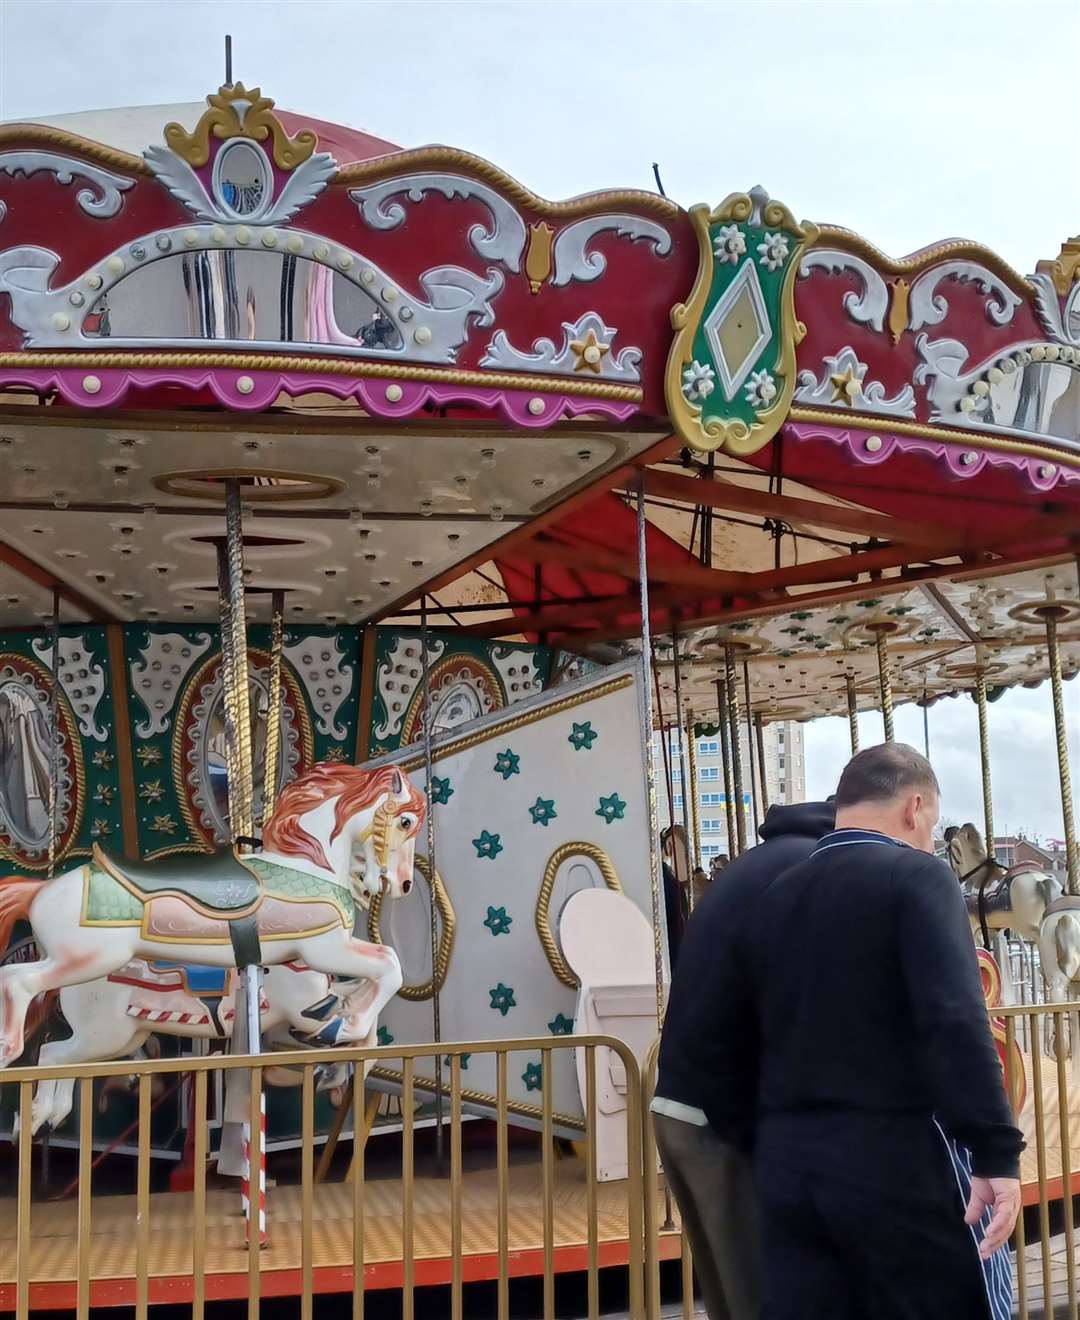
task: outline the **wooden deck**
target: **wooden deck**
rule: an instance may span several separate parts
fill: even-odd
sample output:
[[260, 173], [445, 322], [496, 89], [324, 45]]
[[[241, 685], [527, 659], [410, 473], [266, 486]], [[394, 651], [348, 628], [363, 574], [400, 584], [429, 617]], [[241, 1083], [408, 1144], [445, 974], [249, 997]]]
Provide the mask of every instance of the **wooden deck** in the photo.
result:
[[[89, 1240], [90, 1305], [130, 1305], [135, 1303], [136, 1247], [136, 1197], [94, 1195]], [[72, 1308], [76, 1301], [78, 1207], [75, 1201], [33, 1203], [31, 1226], [30, 1272], [32, 1308]], [[151, 1196], [148, 1254], [149, 1302], [184, 1302], [192, 1298], [193, 1202], [190, 1193], [162, 1193]], [[339, 1182], [313, 1188], [312, 1285], [316, 1293], [353, 1290], [353, 1185]], [[403, 1199], [400, 1179], [383, 1178], [366, 1183], [363, 1210], [363, 1253], [365, 1288], [398, 1288], [403, 1282]], [[244, 1298], [248, 1292], [248, 1257], [237, 1192], [208, 1191], [205, 1240], [207, 1299]], [[279, 1185], [268, 1192], [269, 1245], [260, 1255], [263, 1296], [295, 1295], [302, 1290], [301, 1187]], [[447, 1283], [451, 1278], [450, 1186], [446, 1178], [416, 1177], [413, 1201], [413, 1253], [416, 1285]], [[464, 1281], [469, 1282], [498, 1277], [498, 1186], [494, 1169], [469, 1172], [463, 1177], [461, 1225]], [[542, 1168], [531, 1162], [510, 1167], [508, 1274], [513, 1277], [543, 1273]], [[553, 1233], [555, 1271], [584, 1270], [588, 1264], [586, 1172], [580, 1159], [555, 1162]], [[626, 1182], [597, 1184], [598, 1263], [601, 1267], [628, 1263]], [[0, 1200], [0, 1311], [15, 1309], [16, 1206], [13, 1199]], [[668, 1259], [679, 1254], [679, 1238], [666, 1236], [662, 1254]]]

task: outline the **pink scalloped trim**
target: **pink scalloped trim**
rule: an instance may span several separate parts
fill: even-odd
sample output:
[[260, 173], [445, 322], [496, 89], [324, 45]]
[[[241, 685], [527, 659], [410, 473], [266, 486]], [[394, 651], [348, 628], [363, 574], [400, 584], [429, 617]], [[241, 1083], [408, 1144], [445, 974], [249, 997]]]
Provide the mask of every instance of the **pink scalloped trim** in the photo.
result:
[[[825, 440], [845, 448], [853, 459], [869, 466], [886, 462], [896, 452], [925, 454], [944, 464], [951, 476], [966, 479], [975, 477], [987, 467], [1011, 468], [1020, 472], [1034, 488], [1041, 492], [1050, 491], [1060, 484], [1080, 484], [1080, 469], [1046, 459], [977, 448], [978, 436], [973, 434], [971, 448], [926, 438], [895, 435], [884, 429], [871, 435], [864, 431], [837, 428], [815, 423], [787, 423], [784, 433], [800, 441]], [[866, 446], [873, 437], [881, 441], [880, 449], [870, 449]]]
[[[58, 392], [65, 402], [81, 407], [106, 408], [123, 402], [131, 391], [173, 385], [190, 391], [210, 389], [224, 408], [237, 411], [259, 411], [268, 408], [282, 392], [294, 398], [313, 392], [326, 393], [342, 399], [355, 397], [367, 413], [388, 418], [411, 417], [427, 405], [468, 404], [499, 413], [512, 425], [537, 429], [547, 427], [563, 419], [598, 413], [622, 422], [639, 411], [635, 403], [560, 394], [556, 390], [546, 393], [506, 390], [474, 386], [313, 373], [297, 374], [215, 368], [100, 369], [89, 365], [85, 368], [8, 369], [0, 373], [0, 386], [25, 386], [41, 392]], [[400, 399], [387, 399], [388, 388], [400, 391]], [[237, 384], [246, 379], [252, 385], [246, 394]], [[85, 381], [96, 381], [99, 388], [87, 390]], [[539, 400], [544, 408], [533, 412]]]

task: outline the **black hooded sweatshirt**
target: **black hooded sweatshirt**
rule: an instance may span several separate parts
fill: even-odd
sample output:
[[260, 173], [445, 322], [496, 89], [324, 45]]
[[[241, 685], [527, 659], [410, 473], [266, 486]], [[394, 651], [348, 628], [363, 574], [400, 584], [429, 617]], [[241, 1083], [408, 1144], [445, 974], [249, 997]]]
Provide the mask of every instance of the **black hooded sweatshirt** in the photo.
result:
[[[834, 828], [835, 808], [830, 802], [770, 806], [759, 832], [762, 842], [731, 861], [709, 888], [685, 928], [672, 981], [660, 1048], [656, 1097], [705, 1112], [722, 1137], [742, 1145], [749, 1142], [756, 1110], [756, 1087], [749, 1082], [748, 1071], [756, 1068], [756, 1044], [752, 1005], [747, 1015], [745, 1040], [733, 1043], [726, 1034], [721, 1041], [710, 1027], [716, 1025], [716, 1006], [738, 992], [739, 978], [729, 946], [734, 918], [746, 911], [758, 892], [785, 870], [809, 857], [820, 838]], [[716, 1103], [723, 1090], [723, 1105]], [[745, 1049], [745, 1059], [736, 1055]]]

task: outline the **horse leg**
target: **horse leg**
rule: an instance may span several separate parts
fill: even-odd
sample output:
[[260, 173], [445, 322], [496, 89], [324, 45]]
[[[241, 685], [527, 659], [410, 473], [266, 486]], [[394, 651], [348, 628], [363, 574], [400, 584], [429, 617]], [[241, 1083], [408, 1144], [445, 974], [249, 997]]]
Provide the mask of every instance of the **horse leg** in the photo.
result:
[[403, 980], [400, 964], [396, 954], [391, 948], [356, 939], [341, 927], [321, 935], [302, 940], [298, 943], [298, 957], [309, 966], [330, 975], [353, 981], [365, 980], [369, 983], [352, 991], [343, 1005], [351, 1036], [367, 1038], [377, 1024], [379, 1014], [400, 988]]

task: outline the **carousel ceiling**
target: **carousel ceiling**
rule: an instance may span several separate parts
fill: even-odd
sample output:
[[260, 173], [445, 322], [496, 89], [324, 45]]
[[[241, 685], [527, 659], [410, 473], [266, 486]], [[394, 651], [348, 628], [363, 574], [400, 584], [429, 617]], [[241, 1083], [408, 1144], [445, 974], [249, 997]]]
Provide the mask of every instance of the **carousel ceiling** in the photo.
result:
[[[885, 635], [894, 700], [924, 702], [973, 689], [977, 664], [982, 663], [990, 688], [1041, 683], [1048, 675], [1047, 640], [1042, 610], [1054, 605], [1064, 674], [1080, 673], [1080, 603], [1077, 563], [1071, 561], [1005, 575], [960, 573], [926, 583], [818, 607], [787, 609], [725, 627], [689, 630], [677, 639], [683, 706], [705, 721], [716, 718], [718, 680], [724, 676], [724, 646], [732, 645], [743, 703], [744, 663], [749, 678], [752, 710], [766, 721], [847, 714], [847, 676], [852, 676], [859, 710], [875, 710], [881, 706], [876, 636]], [[674, 711], [673, 645], [666, 637], [656, 646], [667, 715]]]
[[61, 583], [65, 618], [214, 620], [217, 616], [216, 545], [223, 535], [222, 482], [229, 473], [240, 474], [245, 504], [245, 561], [255, 617], [272, 589], [285, 589], [288, 617], [337, 625], [379, 615], [466, 560], [484, 560], [491, 545], [622, 463], [659, 434], [556, 428], [512, 437], [478, 426], [433, 434], [421, 426], [363, 425], [361, 418], [292, 416], [286, 429], [263, 417], [229, 425], [189, 416], [70, 424], [25, 406], [0, 415], [0, 564], [0, 626], [33, 624], [51, 613], [51, 582]]

